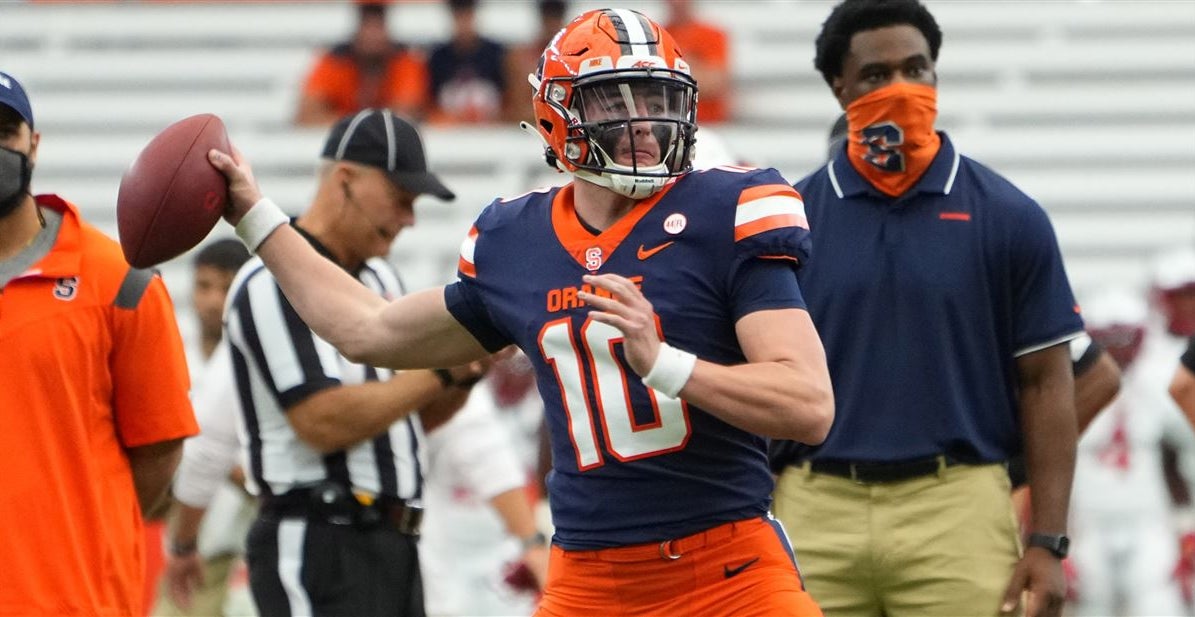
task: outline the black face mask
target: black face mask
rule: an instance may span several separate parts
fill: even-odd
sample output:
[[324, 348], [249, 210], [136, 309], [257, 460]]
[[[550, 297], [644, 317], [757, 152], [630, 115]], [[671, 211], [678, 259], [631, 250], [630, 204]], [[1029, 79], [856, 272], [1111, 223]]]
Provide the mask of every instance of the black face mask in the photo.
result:
[[0, 218], [5, 218], [19, 206], [28, 193], [31, 181], [32, 169], [27, 156], [21, 152], [0, 146]]

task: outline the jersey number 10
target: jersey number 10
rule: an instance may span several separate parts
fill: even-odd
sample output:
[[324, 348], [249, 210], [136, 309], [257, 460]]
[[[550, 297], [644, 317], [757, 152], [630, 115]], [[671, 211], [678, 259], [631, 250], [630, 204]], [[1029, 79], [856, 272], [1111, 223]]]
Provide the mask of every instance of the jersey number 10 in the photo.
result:
[[[543, 356], [553, 369], [561, 391], [563, 407], [567, 415], [569, 434], [575, 450], [578, 469], [584, 471], [602, 465], [605, 459], [598, 442], [595, 422], [602, 426], [608, 453], [623, 462], [654, 456], [683, 449], [691, 433], [686, 403], [643, 386], [632, 370], [615, 354], [615, 346], [623, 341], [623, 334], [615, 327], [587, 318], [580, 330], [580, 341], [575, 340], [571, 316], [546, 323], [540, 332], [539, 343]], [[653, 410], [653, 422], [637, 423], [632, 413], [630, 387], [645, 388]], [[598, 413], [592, 410], [586, 387], [587, 382], [592, 385]]]

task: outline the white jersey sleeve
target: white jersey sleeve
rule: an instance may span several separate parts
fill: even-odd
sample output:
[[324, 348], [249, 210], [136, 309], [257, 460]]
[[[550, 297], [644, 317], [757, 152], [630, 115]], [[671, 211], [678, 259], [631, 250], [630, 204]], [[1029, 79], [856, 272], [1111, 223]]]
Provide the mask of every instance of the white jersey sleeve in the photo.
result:
[[173, 490], [175, 498], [189, 506], [203, 508], [208, 507], [219, 486], [224, 482], [232, 468], [237, 464], [240, 450], [236, 424], [238, 420], [239, 406], [227, 342], [221, 341], [204, 368], [201, 388], [194, 394], [193, 405], [201, 433], [185, 441], [183, 456], [176, 474]]
[[447, 422], [429, 434], [429, 448], [432, 473], [440, 482], [465, 488], [479, 499], [486, 500], [506, 491], [524, 486], [527, 478], [506, 430], [497, 415], [492, 398], [487, 388], [475, 388], [465, 406]]

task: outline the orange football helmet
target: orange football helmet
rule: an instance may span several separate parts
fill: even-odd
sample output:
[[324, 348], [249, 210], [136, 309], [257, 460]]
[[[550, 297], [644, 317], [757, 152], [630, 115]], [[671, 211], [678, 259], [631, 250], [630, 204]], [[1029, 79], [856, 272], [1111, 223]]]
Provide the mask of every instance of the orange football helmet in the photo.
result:
[[536, 73], [528, 76], [534, 90], [535, 129], [544, 141], [549, 165], [637, 200], [653, 195], [672, 178], [689, 171], [695, 128], [697, 86], [673, 38], [656, 23], [636, 11], [624, 9], [600, 9], [581, 14], [554, 37], [542, 55]]

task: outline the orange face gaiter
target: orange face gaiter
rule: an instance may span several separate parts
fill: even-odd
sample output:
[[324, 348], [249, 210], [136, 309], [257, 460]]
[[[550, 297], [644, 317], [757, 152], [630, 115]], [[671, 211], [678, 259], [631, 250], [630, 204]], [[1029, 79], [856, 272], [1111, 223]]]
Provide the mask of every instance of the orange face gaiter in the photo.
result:
[[931, 164], [940, 146], [940, 138], [933, 128], [936, 117], [936, 88], [927, 85], [899, 82], [878, 89], [860, 97], [848, 105], [846, 112], [849, 133], [848, 157], [854, 169], [879, 191], [893, 197], [900, 196], [913, 186]]

